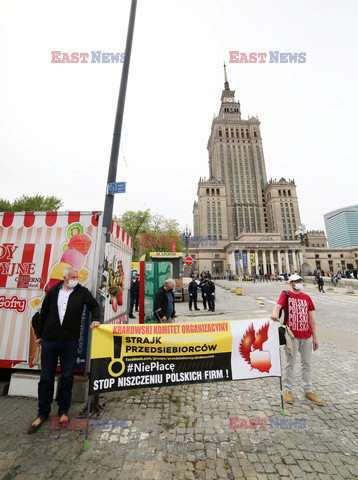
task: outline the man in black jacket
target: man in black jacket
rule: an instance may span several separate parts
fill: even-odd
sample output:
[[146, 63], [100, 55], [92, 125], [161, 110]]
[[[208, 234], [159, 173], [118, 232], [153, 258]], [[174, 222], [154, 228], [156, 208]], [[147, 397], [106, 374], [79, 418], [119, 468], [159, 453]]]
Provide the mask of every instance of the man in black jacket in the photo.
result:
[[130, 293], [130, 301], [129, 318], [134, 319], [135, 317], [133, 314], [133, 309], [135, 305], [135, 311], [138, 312], [139, 300], [139, 291], [140, 289], [139, 278], [136, 274], [136, 276], [132, 278], [131, 282]]
[[175, 312], [175, 303], [174, 298], [173, 291], [175, 287], [175, 283], [173, 279], [167, 279], [164, 284], [164, 286], [160, 287], [155, 296], [154, 305], [154, 314], [156, 319], [158, 323], [173, 323], [173, 319], [178, 316]]
[[206, 288], [209, 311], [215, 312], [215, 285], [212, 281], [211, 278], [207, 283]]
[[318, 274], [317, 274], [316, 278], [318, 286], [319, 293], [320, 292], [324, 293], [324, 281], [320, 273]]
[[198, 285], [196, 282], [195, 278], [192, 278], [192, 280], [189, 284], [188, 286], [189, 298], [189, 308], [190, 312], [192, 309], [192, 305], [194, 302], [194, 309], [196, 310], [200, 310], [197, 306], [197, 293]]
[[35, 433], [49, 416], [54, 392], [54, 379], [58, 361], [60, 357], [61, 377], [57, 401], [58, 405], [58, 414], [60, 418], [60, 423], [68, 422], [68, 411], [70, 406], [73, 381], [73, 373], [76, 361], [82, 314], [85, 304], [91, 312], [92, 316], [91, 330], [99, 325], [100, 307], [87, 288], [81, 286], [78, 282], [78, 271], [70, 267], [64, 271], [64, 280], [50, 289], [45, 298], [41, 310], [36, 343], [41, 346], [41, 374], [38, 389], [39, 400], [38, 405], [38, 416], [29, 428], [28, 433]]
[[207, 299], [208, 301], [207, 294], [208, 277], [203, 277], [203, 280], [200, 282], [199, 287], [201, 290], [202, 299], [203, 303], [204, 310], [206, 310], [207, 304]]

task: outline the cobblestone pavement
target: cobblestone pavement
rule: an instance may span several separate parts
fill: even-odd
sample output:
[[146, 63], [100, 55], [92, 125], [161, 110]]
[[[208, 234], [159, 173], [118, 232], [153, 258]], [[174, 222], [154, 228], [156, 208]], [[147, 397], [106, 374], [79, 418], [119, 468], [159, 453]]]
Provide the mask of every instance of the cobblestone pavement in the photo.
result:
[[[90, 430], [87, 452], [83, 452], [84, 432], [80, 430], [52, 430], [50, 420], [33, 436], [26, 435], [26, 430], [36, 414], [36, 399], [0, 397], [0, 479], [34, 480], [39, 478], [104, 480], [115, 479], [205, 480], [226, 479], [266, 480], [287, 479], [358, 479], [357, 460], [358, 447], [357, 432], [358, 405], [357, 392], [357, 354], [331, 343], [321, 341], [319, 350], [313, 354], [314, 376], [314, 388], [324, 401], [324, 407], [319, 407], [303, 397], [297, 365], [294, 392], [294, 404], [285, 406], [286, 418], [280, 417], [279, 379], [275, 378], [122, 391], [104, 395], [101, 401], [106, 401], [105, 410], [102, 416]], [[197, 316], [188, 311], [187, 304], [177, 304], [181, 321], [230, 320], [268, 316], [284, 286], [268, 284], [243, 284], [244, 296], [239, 296], [217, 286], [217, 310], [214, 315], [200, 310]], [[319, 294], [312, 289], [306, 291], [311, 294], [317, 308], [316, 319], [319, 326], [336, 329], [337, 338], [341, 331], [356, 335], [358, 298], [336, 293]], [[262, 428], [246, 428], [250, 419], [259, 419]], [[73, 418], [79, 411], [82, 405], [74, 404], [70, 412]], [[238, 286], [232, 282], [222, 282], [232, 288]]]

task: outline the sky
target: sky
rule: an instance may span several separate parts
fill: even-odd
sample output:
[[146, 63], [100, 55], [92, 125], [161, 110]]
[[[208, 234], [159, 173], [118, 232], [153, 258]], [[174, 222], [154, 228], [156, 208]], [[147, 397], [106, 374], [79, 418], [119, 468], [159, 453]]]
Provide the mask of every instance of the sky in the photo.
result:
[[[256, 114], [260, 120], [267, 177], [292, 179], [296, 182], [302, 223], [309, 229], [324, 229], [323, 214], [329, 211], [358, 203], [355, 183], [358, 172], [356, 153], [357, 127], [357, 23], [358, 3], [354, 0], [291, 0], [244, 0], [138, 0], [136, 20], [125, 107], [117, 179], [127, 183], [127, 192], [115, 196], [114, 214], [118, 216], [127, 210], [149, 209], [154, 213], [177, 219], [181, 226], [192, 226], [192, 207], [196, 197], [199, 177], [208, 177], [207, 145], [213, 117], [218, 114], [224, 82], [223, 61], [227, 64], [228, 81], [241, 105], [242, 119]], [[12, 201], [20, 195], [55, 195], [63, 200], [63, 210], [103, 210], [116, 107], [123, 63], [91, 63], [91, 51], [124, 53], [131, 0], [75, 1], [49, 2], [45, 0], [0, 0], [0, 156], [1, 166], [0, 197]], [[306, 63], [230, 63], [230, 52], [306, 52]], [[89, 53], [89, 63], [52, 63], [52, 51]]]

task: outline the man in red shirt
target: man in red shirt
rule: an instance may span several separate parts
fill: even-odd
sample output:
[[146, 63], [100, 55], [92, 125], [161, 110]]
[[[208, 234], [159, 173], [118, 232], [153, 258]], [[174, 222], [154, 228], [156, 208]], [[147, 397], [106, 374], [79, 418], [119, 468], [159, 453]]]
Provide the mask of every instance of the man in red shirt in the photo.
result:
[[312, 350], [318, 350], [318, 343], [315, 328], [315, 322], [313, 314], [315, 308], [311, 299], [308, 295], [302, 292], [303, 284], [302, 276], [294, 274], [289, 277], [289, 281], [291, 288], [289, 292], [289, 298], [287, 298], [285, 292], [282, 292], [277, 304], [274, 308], [271, 317], [274, 321], [279, 321], [279, 313], [282, 307], [285, 313], [288, 307], [288, 316], [287, 325], [295, 336], [292, 340], [293, 348], [293, 354], [291, 355], [286, 352], [286, 365], [284, 383], [284, 398], [287, 403], [293, 403], [293, 397], [292, 393], [293, 385], [293, 371], [298, 351], [301, 357], [302, 376], [302, 380], [304, 395], [318, 405], [323, 405], [322, 400], [312, 392], [311, 371], [311, 356]]

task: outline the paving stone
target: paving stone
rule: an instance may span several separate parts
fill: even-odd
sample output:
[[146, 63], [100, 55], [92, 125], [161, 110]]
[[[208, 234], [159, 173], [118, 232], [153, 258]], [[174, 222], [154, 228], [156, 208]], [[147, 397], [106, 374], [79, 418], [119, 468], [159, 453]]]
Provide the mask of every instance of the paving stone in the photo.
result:
[[206, 469], [205, 472], [206, 477], [205, 475], [206, 480], [216, 480], [216, 474], [215, 470], [210, 469]]
[[357, 465], [351, 466], [352, 465], [347, 465], [347, 469], [353, 476], [358, 477], [358, 467]]
[[295, 465], [291, 465], [290, 464], [289, 469], [296, 480], [297, 479], [305, 478], [306, 475], [304, 473], [299, 466]]
[[313, 469], [316, 473], [324, 473], [326, 472], [324, 466], [320, 463], [315, 461], [311, 461], [310, 464]]
[[280, 464], [279, 465], [275, 465], [276, 469], [280, 476], [280, 478], [284, 476], [288, 476], [289, 474], [289, 470], [287, 466]]
[[265, 473], [265, 469], [263, 465], [260, 463], [255, 463], [254, 462], [253, 467], [257, 473]]
[[233, 475], [234, 473], [235, 479], [240, 478], [243, 476], [243, 472], [242, 468], [238, 467], [233, 467], [231, 468]]

